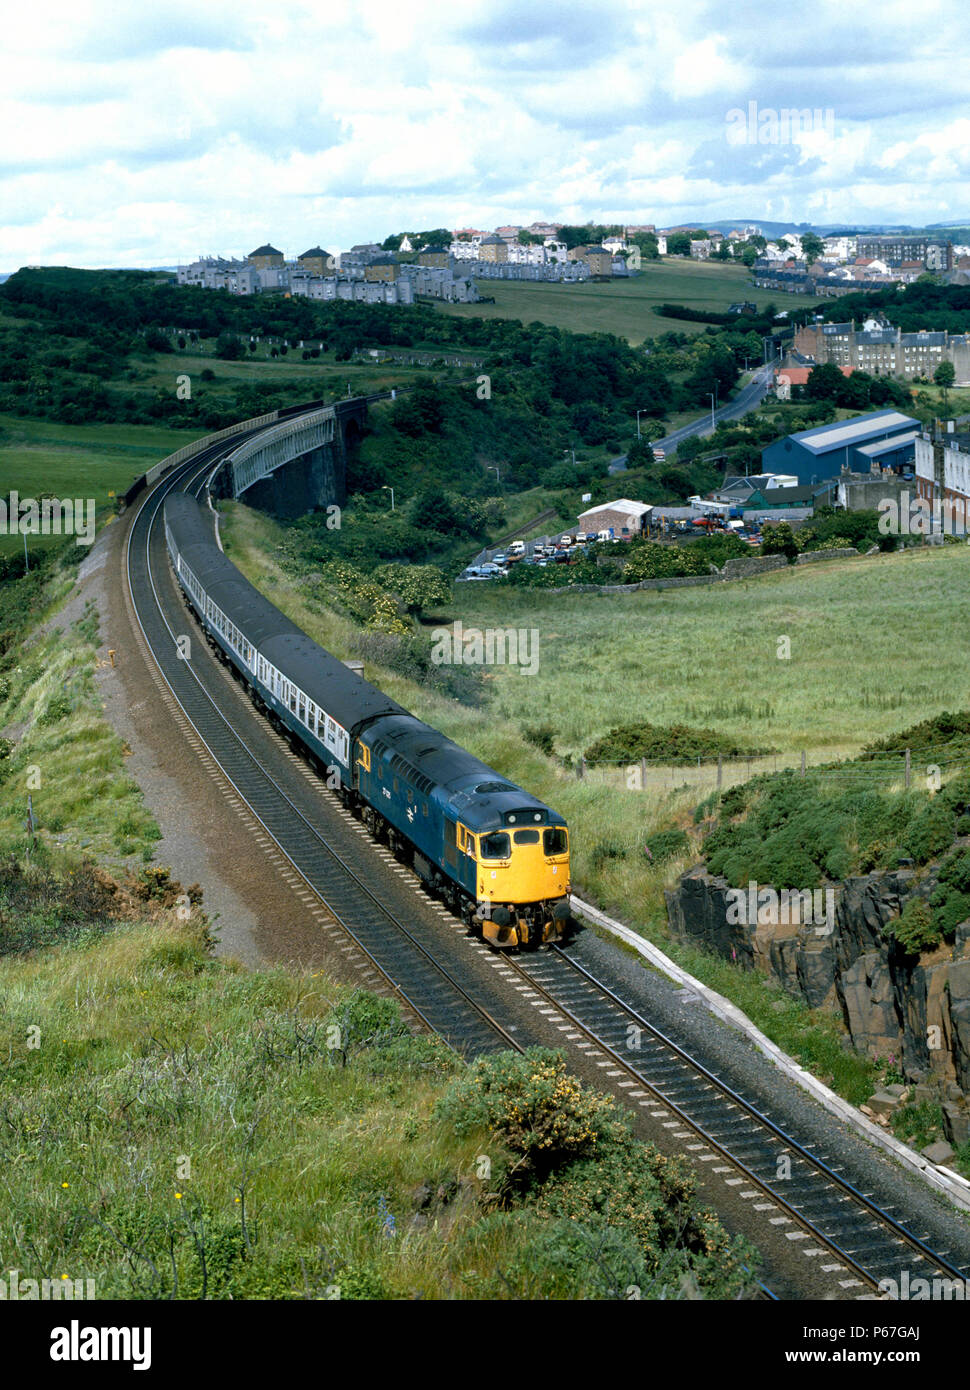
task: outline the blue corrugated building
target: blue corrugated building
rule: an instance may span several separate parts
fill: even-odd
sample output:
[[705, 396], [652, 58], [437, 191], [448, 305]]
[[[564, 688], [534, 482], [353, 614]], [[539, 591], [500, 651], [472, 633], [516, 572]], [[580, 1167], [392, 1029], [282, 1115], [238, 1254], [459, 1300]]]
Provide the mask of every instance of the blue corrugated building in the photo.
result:
[[919, 421], [892, 409], [873, 412], [792, 434], [767, 446], [762, 452], [762, 472], [794, 474], [802, 485], [838, 476], [845, 466], [855, 472], [870, 472], [874, 463], [893, 469], [913, 461], [915, 453], [915, 440], [922, 427]]

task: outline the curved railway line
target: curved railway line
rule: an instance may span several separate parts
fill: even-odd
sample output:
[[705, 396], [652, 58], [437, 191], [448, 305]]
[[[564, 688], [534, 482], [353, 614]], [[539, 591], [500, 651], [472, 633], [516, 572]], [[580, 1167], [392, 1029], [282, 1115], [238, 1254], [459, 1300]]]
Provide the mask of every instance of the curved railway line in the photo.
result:
[[563, 947], [508, 957], [467, 936], [463, 923], [438, 909], [469, 947], [488, 957], [499, 977], [540, 1014], [531, 1038], [486, 1007], [459, 975], [455, 960], [444, 961], [365, 880], [374, 863], [369, 847], [355, 841], [356, 823], [344, 812], [349, 834], [339, 848], [323, 835], [268, 763], [271, 756], [245, 742], [193, 661], [175, 659], [177, 638], [191, 619], [171, 578], [160, 523], [163, 499], [174, 488], [201, 493], [217, 462], [246, 435], [239, 434], [203, 450], [175, 468], [140, 500], [126, 540], [126, 579], [133, 616], [150, 660], [184, 720], [263, 831], [415, 1017], [465, 1056], [538, 1043], [553, 1029], [598, 1070], [603, 1086], [665, 1128], [703, 1173], [732, 1174], [724, 1181], [792, 1242], [811, 1242], [801, 1250], [835, 1281], [839, 1297], [872, 1297], [882, 1278], [898, 1278], [903, 1261], [913, 1277], [967, 1280], [970, 1272], [928, 1244], [702, 1064], [642, 1015], [636, 1004], [592, 974]]
[[482, 1005], [478, 1003], [434, 954], [366, 885], [358, 868], [329, 844], [240, 737], [187, 660], [163, 666], [156, 656], [164, 650], [174, 654], [178, 634], [169, 619], [186, 615], [172, 612], [160, 593], [153, 564], [167, 564], [157, 524], [166, 493], [180, 485], [188, 489], [211, 472], [224, 443], [196, 456], [147, 496], [129, 532], [126, 561], [128, 582], [138, 626], [165, 682], [196, 735], [250, 811], [304, 880], [326, 903], [344, 930], [423, 1022], [457, 1050], [471, 1054], [521, 1046]]

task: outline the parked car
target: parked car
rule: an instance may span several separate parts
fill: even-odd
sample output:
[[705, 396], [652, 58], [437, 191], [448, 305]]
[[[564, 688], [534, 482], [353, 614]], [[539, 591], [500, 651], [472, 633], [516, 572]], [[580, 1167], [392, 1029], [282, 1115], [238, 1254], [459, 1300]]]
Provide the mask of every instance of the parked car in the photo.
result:
[[513, 540], [508, 547], [508, 554], [510, 557], [521, 556], [526, 552], [526, 546], [524, 542], [520, 540]]
[[508, 555], [504, 552], [497, 552], [492, 557], [492, 563], [504, 567], [508, 561]]

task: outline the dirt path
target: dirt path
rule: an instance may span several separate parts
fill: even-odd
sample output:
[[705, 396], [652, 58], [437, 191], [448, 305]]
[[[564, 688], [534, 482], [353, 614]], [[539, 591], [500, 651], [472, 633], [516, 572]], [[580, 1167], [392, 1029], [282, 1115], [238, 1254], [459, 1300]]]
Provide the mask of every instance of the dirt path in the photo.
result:
[[[325, 940], [319, 915], [315, 918], [300, 893], [306, 891], [275, 850], [262, 848], [254, 841], [249, 814], [231, 806], [232, 791], [219, 773], [204, 765], [186, 741], [183, 730], [161, 700], [156, 674], [143, 652], [122, 583], [129, 516], [103, 529], [81, 566], [76, 590], [50, 626], [62, 628], [81, 617], [86, 601], [94, 600], [100, 619], [99, 665], [95, 677], [107, 721], [131, 749], [126, 763], [162, 833], [153, 862], [169, 867], [185, 887], [198, 882], [203, 888], [205, 909], [214, 922], [219, 955], [231, 956], [251, 966], [267, 963], [291, 963], [328, 970], [334, 977], [359, 985], [363, 977], [349, 959]], [[109, 661], [109, 649], [114, 651], [114, 667]]]

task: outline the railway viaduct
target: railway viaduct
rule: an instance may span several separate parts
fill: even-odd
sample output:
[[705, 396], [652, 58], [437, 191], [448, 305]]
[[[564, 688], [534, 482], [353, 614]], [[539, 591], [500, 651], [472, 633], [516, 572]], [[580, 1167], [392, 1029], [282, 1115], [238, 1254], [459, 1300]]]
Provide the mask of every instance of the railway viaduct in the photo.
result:
[[286, 419], [282, 411], [277, 424], [240, 444], [227, 458], [212, 481], [212, 491], [217, 496], [238, 498], [245, 494], [247, 503], [282, 519], [297, 517], [316, 507], [346, 502], [346, 460], [358, 446], [367, 417], [368, 397], [353, 397], [315, 410]]

